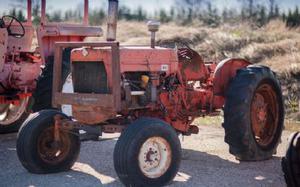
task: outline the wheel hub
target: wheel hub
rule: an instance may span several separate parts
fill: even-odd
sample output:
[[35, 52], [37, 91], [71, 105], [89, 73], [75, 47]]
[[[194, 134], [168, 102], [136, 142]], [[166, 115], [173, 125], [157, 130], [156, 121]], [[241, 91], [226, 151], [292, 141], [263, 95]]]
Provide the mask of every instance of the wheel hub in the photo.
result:
[[255, 94], [252, 101], [251, 108], [251, 120], [253, 133], [255, 137], [256, 141], [259, 145], [264, 147], [267, 146], [273, 141], [277, 127], [278, 119], [278, 105], [275, 91], [274, 90], [271, 86], [267, 84], [262, 84], [255, 92]]
[[139, 153], [139, 166], [141, 170], [147, 177], [152, 178], [157, 178], [163, 175], [167, 170], [170, 166], [171, 160], [171, 149], [169, 143], [164, 139], [160, 137], [152, 137], [147, 140], [142, 146]]
[[145, 157], [145, 161], [143, 161], [147, 164], [146, 165], [145, 167], [149, 169], [152, 167], [157, 167], [159, 164], [161, 158], [159, 153], [158, 152], [157, 147], [151, 147], [153, 148], [149, 148], [148, 152], [146, 152], [144, 153]]
[[25, 111], [29, 100], [29, 98], [28, 98], [21, 100], [21, 101], [19, 105], [9, 104], [4, 105], [0, 105], [0, 125], [7, 126], [5, 125], [10, 125], [17, 121], [22, 115]]
[[264, 97], [260, 94], [256, 94], [254, 100], [254, 105], [256, 112], [255, 110], [256, 114], [257, 122], [258, 122], [260, 126], [264, 126], [265, 125], [268, 113], [267, 112], [267, 103], [265, 103]]
[[39, 137], [38, 142], [38, 152], [40, 156], [41, 159], [46, 162], [51, 164], [55, 164], [63, 160], [67, 155], [70, 149], [71, 143], [66, 133], [60, 132], [60, 141], [55, 141], [54, 138], [54, 128], [52, 127], [45, 130], [44, 131]]

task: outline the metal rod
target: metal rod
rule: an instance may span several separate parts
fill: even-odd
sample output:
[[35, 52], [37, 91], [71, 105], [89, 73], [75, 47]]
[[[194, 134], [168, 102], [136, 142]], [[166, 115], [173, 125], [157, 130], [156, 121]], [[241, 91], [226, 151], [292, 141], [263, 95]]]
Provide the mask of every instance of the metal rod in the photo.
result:
[[151, 48], [155, 48], [155, 43], [156, 45], [155, 38], [155, 32], [151, 32]]
[[83, 23], [84, 25], [88, 25], [89, 21], [89, 0], [85, 0], [84, 3], [84, 14]]
[[32, 1], [31, 0], [27, 0], [27, 22], [31, 23], [32, 21], [32, 12], [31, 14], [32, 10]]
[[45, 24], [46, 20], [46, 0], [42, 0], [41, 3], [41, 24]]
[[118, 0], [109, 0], [108, 14], [107, 23], [107, 41], [115, 41], [116, 39], [117, 25], [118, 7]]

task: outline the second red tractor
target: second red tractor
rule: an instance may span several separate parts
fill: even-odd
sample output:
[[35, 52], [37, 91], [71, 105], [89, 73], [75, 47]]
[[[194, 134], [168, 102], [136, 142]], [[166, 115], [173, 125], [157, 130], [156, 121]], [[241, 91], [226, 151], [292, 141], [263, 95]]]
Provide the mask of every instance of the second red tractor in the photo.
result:
[[[38, 111], [41, 109], [51, 107], [51, 91], [54, 56], [54, 43], [58, 41], [83, 41], [88, 37], [98, 37], [103, 35], [102, 28], [88, 26], [88, 1], [85, 0], [84, 16], [82, 24], [76, 24], [56, 23], [47, 21], [46, 16], [46, 0], [41, 0], [41, 23], [35, 28], [32, 22], [32, 17], [31, 13], [32, 5], [32, 0], [27, 0], [27, 20], [24, 22], [19, 21], [16, 17], [9, 15], [3, 16], [0, 20], [0, 134], [17, 131], [22, 123], [27, 118], [31, 111]], [[71, 49], [64, 49], [63, 62], [65, 69], [63, 73], [64, 80], [69, 72], [68, 66], [70, 53]], [[45, 66], [42, 76], [40, 76], [41, 68]], [[34, 38], [37, 38], [37, 45], [34, 45]]]

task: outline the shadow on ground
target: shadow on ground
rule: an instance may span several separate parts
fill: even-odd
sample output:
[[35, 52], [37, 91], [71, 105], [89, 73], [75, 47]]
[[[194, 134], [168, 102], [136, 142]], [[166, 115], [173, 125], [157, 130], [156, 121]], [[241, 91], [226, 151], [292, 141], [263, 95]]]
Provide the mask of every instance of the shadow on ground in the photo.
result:
[[[81, 152], [78, 161], [74, 166], [71, 171], [62, 173], [46, 175], [36, 175], [28, 173], [21, 165], [17, 158], [15, 144], [16, 134], [0, 135], [0, 186], [70, 186], [74, 187], [79, 186], [122, 186], [114, 170], [113, 163], [113, 150], [116, 140], [112, 140], [103, 142], [86, 142], [82, 143]], [[280, 157], [275, 157], [271, 160], [260, 162], [244, 162], [240, 163], [231, 158], [227, 159], [222, 155], [209, 154], [205, 152], [197, 151], [200, 149], [210, 152], [204, 145], [199, 143], [197, 150], [190, 149], [186, 149], [183, 143], [183, 156], [180, 170], [175, 179], [170, 185], [171, 186], [226, 186], [284, 186], [280, 165]]]

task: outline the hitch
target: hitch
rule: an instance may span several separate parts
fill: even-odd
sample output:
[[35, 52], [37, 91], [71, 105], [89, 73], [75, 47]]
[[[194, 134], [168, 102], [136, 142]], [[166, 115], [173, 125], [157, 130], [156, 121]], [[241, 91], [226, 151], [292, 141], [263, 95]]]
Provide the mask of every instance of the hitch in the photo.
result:
[[100, 126], [92, 126], [83, 124], [76, 121], [70, 120], [72, 119], [67, 119], [60, 115], [55, 115], [54, 118], [55, 123], [54, 124], [54, 137], [55, 141], [60, 141], [59, 132], [60, 130], [69, 132], [78, 136], [79, 136], [81, 141], [87, 141], [91, 140], [94, 141], [98, 141], [100, 136], [102, 136], [102, 130]]

